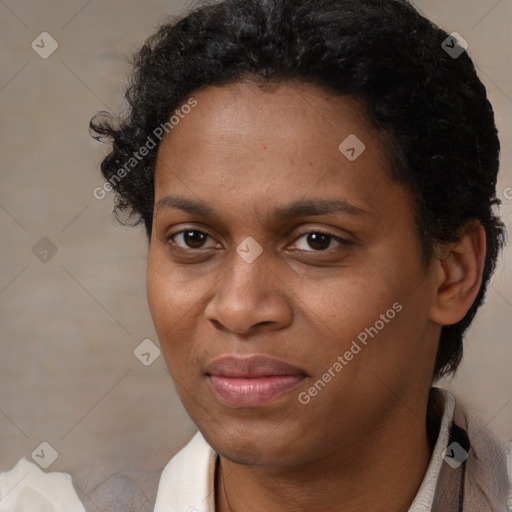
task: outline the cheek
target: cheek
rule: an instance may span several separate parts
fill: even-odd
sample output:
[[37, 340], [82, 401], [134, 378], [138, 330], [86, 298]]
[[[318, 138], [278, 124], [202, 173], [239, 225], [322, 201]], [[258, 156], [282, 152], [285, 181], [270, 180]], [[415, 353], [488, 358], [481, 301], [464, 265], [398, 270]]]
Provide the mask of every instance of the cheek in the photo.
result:
[[167, 309], [166, 285], [162, 275], [158, 270], [160, 267], [154, 255], [154, 251], [150, 249], [147, 262], [146, 285], [147, 300], [151, 315], [157, 332], [160, 337], [164, 324], [168, 322], [168, 317], [164, 313]]
[[197, 297], [190, 283], [179, 281], [179, 274], [174, 267], [170, 265], [168, 260], [159, 248], [151, 249], [148, 256], [146, 283], [148, 304], [158, 334], [165, 339], [181, 324], [186, 321], [187, 316], [193, 313], [192, 309], [197, 301]]
[[384, 314], [399, 298], [401, 294], [401, 286], [393, 277], [390, 272], [384, 273], [374, 266], [362, 266], [358, 268], [342, 269], [335, 278], [329, 277], [320, 281], [312, 280], [305, 282], [301, 290], [295, 292], [300, 298], [300, 302], [308, 307], [301, 308], [305, 314], [310, 314], [313, 323], [330, 338], [338, 338], [346, 341], [377, 321], [380, 314]]
[[171, 363], [177, 359], [176, 349], [172, 345], [172, 340], [175, 339], [176, 333], [182, 327], [183, 315], [180, 305], [180, 295], [177, 289], [169, 279], [169, 274], [166, 270], [165, 262], [160, 259], [153, 249], [150, 249], [148, 257], [146, 281], [147, 299], [154, 326], [159, 339], [164, 358], [170, 371], [172, 372]]
[[[412, 262], [399, 261], [400, 255], [391, 255], [387, 258], [380, 258], [356, 271], [354, 267], [345, 273], [340, 272], [338, 278], [307, 283], [301, 293], [301, 300], [307, 307], [301, 308], [308, 318], [307, 322], [314, 327], [312, 347], [315, 346], [316, 371], [322, 373], [330, 368], [339, 357], [347, 353], [348, 363], [342, 372], [348, 380], [358, 386], [365, 385], [365, 374], [372, 370], [383, 376], [392, 376], [416, 361], [421, 350], [421, 345], [428, 318], [428, 281], [420, 267]], [[345, 378], [336, 378], [338, 383]]]
[[[147, 265], [146, 285], [148, 305], [166, 364], [173, 377], [181, 379], [179, 375], [196, 362], [194, 341], [197, 337], [196, 332], [199, 318], [202, 313], [205, 294], [210, 287], [207, 280], [183, 280], [181, 275], [174, 266], [170, 265], [167, 258], [156, 250], [150, 249]], [[204, 287], [202, 283], [207, 283]]]

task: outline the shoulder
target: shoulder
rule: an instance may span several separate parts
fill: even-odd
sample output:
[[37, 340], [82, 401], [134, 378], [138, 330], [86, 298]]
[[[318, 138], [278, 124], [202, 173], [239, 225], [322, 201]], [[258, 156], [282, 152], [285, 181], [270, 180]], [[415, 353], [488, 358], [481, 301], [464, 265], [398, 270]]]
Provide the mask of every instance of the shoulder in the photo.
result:
[[77, 494], [70, 477], [69, 473], [59, 472], [45, 472], [33, 462], [23, 457], [8, 471], [0, 473], [0, 500], [3, 512], [12, 512], [26, 510], [44, 510], [50, 512], [60, 512], [64, 511], [75, 512], [85, 512], [84, 507]]
[[125, 512], [129, 511], [146, 512], [153, 512], [161, 471], [145, 471], [133, 469], [129, 470], [123, 470], [113, 474], [89, 492], [83, 500], [87, 508], [106, 510], [110, 512]]
[[477, 502], [482, 499], [493, 506], [492, 510], [503, 510], [508, 501], [508, 509], [511, 510], [511, 446], [509, 441], [501, 441], [489, 428], [484, 420], [474, 411], [458, 405], [456, 409], [454, 420], [457, 425], [465, 429], [469, 437], [470, 445], [467, 468], [468, 503]]

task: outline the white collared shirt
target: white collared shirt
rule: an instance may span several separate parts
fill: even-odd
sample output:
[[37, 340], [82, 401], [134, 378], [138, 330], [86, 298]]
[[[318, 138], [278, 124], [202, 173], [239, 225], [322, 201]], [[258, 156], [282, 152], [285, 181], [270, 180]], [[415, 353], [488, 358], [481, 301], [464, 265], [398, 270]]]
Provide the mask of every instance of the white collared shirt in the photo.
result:
[[[154, 512], [215, 512], [215, 473], [217, 454], [204, 439], [200, 432], [197, 432], [188, 444], [172, 458], [163, 471], [160, 480]], [[437, 481], [443, 461], [443, 453], [447, 448], [449, 437], [449, 429], [454, 416], [455, 400], [453, 395], [445, 390], [440, 389], [444, 397], [444, 411], [441, 422], [440, 429], [430, 462], [419, 490], [408, 512], [431, 512]]]

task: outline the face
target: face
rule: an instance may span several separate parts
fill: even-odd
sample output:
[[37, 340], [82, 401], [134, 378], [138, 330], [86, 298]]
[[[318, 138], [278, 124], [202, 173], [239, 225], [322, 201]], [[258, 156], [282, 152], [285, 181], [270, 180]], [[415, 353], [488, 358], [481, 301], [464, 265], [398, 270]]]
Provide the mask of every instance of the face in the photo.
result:
[[[429, 319], [429, 308], [435, 294], [431, 266], [423, 264], [409, 192], [388, 178], [390, 165], [383, 149], [382, 134], [372, 129], [356, 99], [334, 96], [312, 85], [283, 83], [262, 90], [252, 83], [205, 88], [192, 95], [198, 103], [172, 127], [160, 144], [155, 173], [155, 207], [147, 270], [148, 301], [165, 360], [186, 411], [215, 450], [233, 462], [277, 467], [308, 462], [348, 448], [381, 425], [415, 413], [418, 401], [430, 388], [438, 333]], [[219, 363], [227, 355], [235, 358]]]

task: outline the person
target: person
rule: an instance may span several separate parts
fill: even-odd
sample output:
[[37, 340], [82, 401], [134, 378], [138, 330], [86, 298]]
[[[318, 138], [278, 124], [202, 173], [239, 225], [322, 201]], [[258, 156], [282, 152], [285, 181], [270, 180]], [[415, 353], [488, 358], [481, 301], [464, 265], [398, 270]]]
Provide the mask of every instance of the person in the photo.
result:
[[155, 512], [323, 511], [434, 512], [506, 511], [510, 488], [504, 445], [449, 392], [434, 385], [441, 377], [455, 374], [462, 357], [464, 336], [483, 300], [504, 239], [504, 227], [495, 210], [500, 145], [492, 108], [461, 36], [445, 32], [404, 0], [226, 0], [199, 6], [159, 28], [136, 54], [123, 117], [101, 112], [90, 121], [92, 136], [111, 145], [101, 165], [105, 188], [116, 192], [116, 214], [128, 213], [134, 224], [143, 223], [148, 237], [147, 298], [162, 351], [180, 399], [199, 431], [162, 471], [155, 501]]

